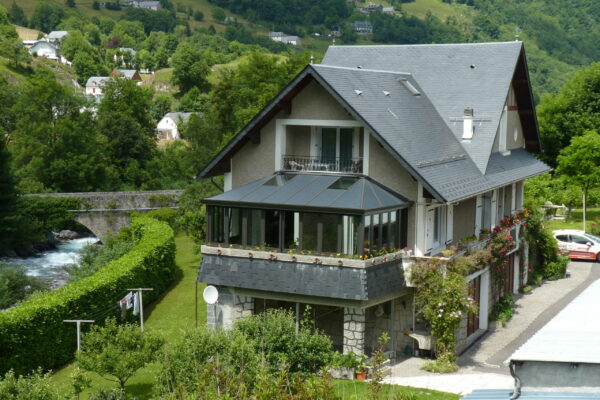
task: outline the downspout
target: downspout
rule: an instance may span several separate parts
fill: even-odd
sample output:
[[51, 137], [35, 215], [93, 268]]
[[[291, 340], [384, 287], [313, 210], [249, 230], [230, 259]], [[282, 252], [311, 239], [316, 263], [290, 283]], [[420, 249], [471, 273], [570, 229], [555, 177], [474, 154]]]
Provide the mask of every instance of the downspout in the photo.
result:
[[214, 183], [214, 177], [212, 177], [211, 176], [210, 181], [220, 192], [224, 192], [224, 189], [219, 186], [215, 181]]
[[509, 399], [510, 400], [514, 400], [520, 397], [521, 391], [521, 381], [517, 375], [516, 374], [515, 367], [515, 363], [512, 359], [509, 364], [509, 368], [511, 375], [514, 379], [515, 381], [514, 389], [513, 393]]

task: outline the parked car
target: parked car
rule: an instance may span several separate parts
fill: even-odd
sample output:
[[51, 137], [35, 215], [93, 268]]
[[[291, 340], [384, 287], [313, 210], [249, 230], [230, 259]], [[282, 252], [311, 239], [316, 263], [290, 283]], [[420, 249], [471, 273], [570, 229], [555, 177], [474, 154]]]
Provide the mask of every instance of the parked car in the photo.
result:
[[553, 231], [553, 235], [557, 241], [560, 250], [566, 252], [569, 258], [584, 259], [595, 260], [600, 262], [600, 238], [580, 230], [563, 229], [565, 230], [557, 230]]

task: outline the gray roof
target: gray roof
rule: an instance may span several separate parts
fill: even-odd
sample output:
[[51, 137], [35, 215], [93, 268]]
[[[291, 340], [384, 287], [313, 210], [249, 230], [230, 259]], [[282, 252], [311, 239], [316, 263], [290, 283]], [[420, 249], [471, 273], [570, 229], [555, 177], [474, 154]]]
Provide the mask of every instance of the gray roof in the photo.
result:
[[204, 254], [202, 258], [197, 280], [208, 284], [266, 291], [272, 291], [275, 287], [278, 292], [303, 295], [350, 300], [365, 301], [401, 291], [406, 285], [401, 260], [393, 261], [366, 268], [358, 268], [309, 264], [249, 258], [227, 257]]
[[144, 8], [157, 7], [162, 8], [160, 1], [140, 1], [138, 4], [140, 8]]
[[[564, 400], [568, 399], [579, 400], [600, 400], [600, 393], [594, 393], [552, 392], [539, 392], [523, 391], [518, 398], [520, 400], [535, 400], [539, 399], [548, 400]], [[506, 400], [510, 398], [514, 390], [499, 389], [497, 390], [475, 390], [471, 393], [461, 398], [464, 400]]]
[[462, 118], [465, 106], [474, 109], [475, 117], [483, 117], [487, 119], [477, 126], [477, 132], [470, 143], [462, 143], [480, 172], [485, 172], [500, 120], [501, 115], [522, 47], [522, 42], [500, 42], [492, 43], [426, 45], [350, 46], [330, 46], [321, 64], [354, 68], [360, 66], [365, 69], [382, 69], [411, 73], [427, 95], [444, 121], [459, 140], [462, 135], [462, 123], [454, 123], [451, 118]]
[[[362, 122], [388, 152], [392, 154], [413, 177], [423, 183], [425, 189], [440, 201], [447, 202], [459, 201], [504, 185], [537, 175], [551, 169], [524, 150], [516, 149], [506, 156], [491, 152], [496, 132], [513, 74], [524, 78], [521, 83], [528, 87], [528, 79], [524, 57], [520, 58], [522, 44], [518, 42], [471, 45], [387, 46], [355, 46], [357, 52], [347, 47], [349, 55], [364, 54], [351, 68], [327, 65], [309, 65], [266, 107], [241, 131], [225, 147], [199, 175], [210, 176], [213, 171], [224, 170], [223, 160], [242, 145], [247, 134], [255, 132], [281, 108], [281, 103], [289, 100], [298, 86], [305, 85], [308, 78], [313, 78], [327, 90], [357, 120]], [[389, 57], [387, 65], [381, 56], [378, 63], [372, 62], [380, 50], [384, 55], [399, 48], [444, 48], [472, 49], [478, 56], [471, 59], [477, 61], [473, 70], [467, 65], [466, 80], [459, 73], [457, 80], [465, 82], [463, 92], [458, 93], [459, 84], [448, 82], [454, 78], [446, 76], [447, 81], [437, 82], [436, 78], [422, 78], [431, 86], [438, 82], [433, 96], [412, 73], [367, 69], [365, 65], [381, 63], [386, 68], [394, 68], [394, 57]], [[448, 117], [453, 109], [459, 110], [454, 117], [462, 115], [465, 104], [470, 104], [482, 113], [478, 117], [489, 115], [490, 122], [477, 123], [477, 131], [470, 143], [464, 143]], [[495, 48], [499, 54], [512, 53], [511, 69], [503, 61], [498, 63], [506, 67], [490, 65], [479, 53], [490, 55]], [[532, 132], [526, 139], [527, 144], [539, 145], [534, 110], [520, 117], [527, 119]], [[530, 91], [520, 88], [520, 94], [524, 96], [519, 103], [531, 106]], [[457, 107], [451, 104], [468, 98], [473, 99], [470, 103], [462, 103]], [[453, 60], [452, 52], [443, 51], [447, 59]], [[516, 57], [520, 60], [520, 68], [515, 72]], [[453, 101], [450, 92], [454, 92], [458, 100]], [[470, 77], [469, 72], [483, 70]], [[484, 114], [485, 110], [492, 110], [496, 113]], [[333, 46], [327, 54], [337, 51]], [[486, 45], [491, 49], [478, 50]], [[441, 74], [432, 69], [431, 74]], [[457, 64], [465, 66], [459, 59]], [[435, 99], [436, 94], [443, 99]], [[451, 64], [447, 61], [441, 65]], [[340, 57], [346, 54], [343, 50]]]
[[91, 77], [87, 80], [86, 85], [86, 87], [102, 87], [105, 83], [111, 79], [111, 77]]
[[190, 116], [195, 113], [189, 112], [170, 112], [166, 114], [163, 118], [169, 118], [173, 120], [174, 122], [179, 123], [181, 122], [186, 123], [190, 120]]
[[600, 281], [595, 281], [524, 344], [510, 357], [510, 361], [531, 361], [577, 363], [587, 363], [600, 364], [600, 311], [597, 306], [600, 302]]
[[[248, 184], [203, 200], [206, 204], [225, 205], [233, 204], [237, 206], [299, 210], [306, 209], [337, 213], [344, 212], [355, 214], [361, 214], [379, 210], [404, 208], [409, 205], [408, 201], [400, 195], [393, 193], [379, 184], [365, 177], [354, 176], [325, 175], [311, 174], [279, 174], [258, 180]], [[334, 188], [341, 183], [345, 184], [344, 188]]]
[[61, 39], [66, 36], [68, 35], [68, 31], [53, 31], [48, 34], [48, 38], [51, 39]]
[[130, 80], [134, 78], [134, 76], [137, 72], [137, 70], [133, 69], [115, 69], [114, 71], [126, 78]]

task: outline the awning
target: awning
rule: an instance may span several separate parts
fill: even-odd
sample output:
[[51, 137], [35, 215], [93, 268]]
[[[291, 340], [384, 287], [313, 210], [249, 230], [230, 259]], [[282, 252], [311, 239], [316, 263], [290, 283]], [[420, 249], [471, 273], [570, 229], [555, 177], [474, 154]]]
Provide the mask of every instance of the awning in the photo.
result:
[[222, 206], [285, 210], [357, 214], [365, 214], [408, 207], [410, 203], [406, 198], [367, 177], [361, 176], [355, 176], [287, 173], [288, 174], [278, 174], [258, 180], [237, 188], [203, 200], [205, 204]]

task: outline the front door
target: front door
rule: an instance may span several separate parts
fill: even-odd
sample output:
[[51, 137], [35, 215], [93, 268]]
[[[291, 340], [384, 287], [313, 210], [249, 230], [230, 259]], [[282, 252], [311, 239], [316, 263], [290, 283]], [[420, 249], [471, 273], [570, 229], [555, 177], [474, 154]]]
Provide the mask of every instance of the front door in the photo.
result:
[[437, 208], [427, 210], [426, 229], [426, 252], [429, 252], [436, 248], [440, 247], [440, 207], [435, 207]]

